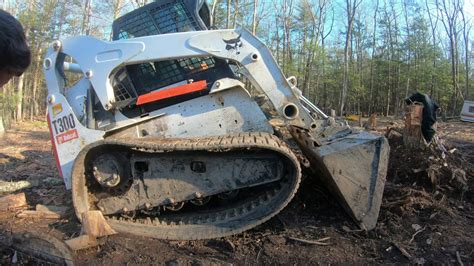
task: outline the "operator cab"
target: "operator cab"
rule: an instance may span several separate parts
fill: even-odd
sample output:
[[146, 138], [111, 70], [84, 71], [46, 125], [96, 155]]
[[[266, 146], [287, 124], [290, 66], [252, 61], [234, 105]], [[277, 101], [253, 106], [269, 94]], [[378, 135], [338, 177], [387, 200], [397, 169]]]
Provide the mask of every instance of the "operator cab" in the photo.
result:
[[[115, 106], [127, 117], [137, 117], [155, 110], [208, 94], [213, 82], [222, 78], [237, 78], [228, 63], [224, 60], [213, 57], [193, 57], [159, 61], [154, 61], [138, 64], [128, 65], [113, 72], [111, 78], [116, 101]], [[117, 40], [163, 34], [192, 31], [206, 30], [211, 27], [209, 8], [204, 0], [161, 0], [149, 4], [135, 10], [115, 20], [113, 24], [113, 40]], [[160, 91], [166, 91], [169, 96], [169, 90], [173, 90], [172, 97], [155, 97]], [[198, 82], [202, 85], [195, 84], [194, 89], [189, 90], [188, 85]], [[100, 102], [93, 106], [101, 109]]]

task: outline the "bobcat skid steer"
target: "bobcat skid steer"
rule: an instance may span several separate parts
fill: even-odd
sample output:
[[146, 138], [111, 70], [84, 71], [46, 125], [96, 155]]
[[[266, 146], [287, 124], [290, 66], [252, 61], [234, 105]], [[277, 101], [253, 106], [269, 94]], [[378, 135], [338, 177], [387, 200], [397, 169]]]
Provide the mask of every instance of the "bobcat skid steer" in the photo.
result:
[[[316, 176], [322, 179], [358, 225], [369, 230], [376, 226], [385, 181], [389, 148], [385, 138], [338, 125], [304, 97], [296, 87], [296, 79], [285, 77], [268, 49], [260, 40], [244, 29], [210, 30], [209, 8], [204, 1], [184, 0], [173, 1], [163, 0], [148, 4], [117, 19], [113, 25], [113, 41], [107, 42], [86, 35], [53, 42], [44, 60], [44, 69], [49, 93], [47, 98], [50, 132], [58, 167], [68, 189], [72, 190], [75, 211], [80, 220], [82, 212], [99, 209], [115, 231], [168, 239], [197, 239], [214, 238], [242, 232], [265, 222], [282, 210], [295, 195], [301, 180], [301, 165], [294, 152], [300, 148]], [[295, 143], [299, 145], [290, 148], [288, 143]], [[70, 85], [72, 77], [78, 81]]]

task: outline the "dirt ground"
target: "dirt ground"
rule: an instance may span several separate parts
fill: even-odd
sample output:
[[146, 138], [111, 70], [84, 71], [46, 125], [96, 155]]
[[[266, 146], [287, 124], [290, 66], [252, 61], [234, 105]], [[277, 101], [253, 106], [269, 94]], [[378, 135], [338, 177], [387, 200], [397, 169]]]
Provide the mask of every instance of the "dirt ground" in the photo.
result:
[[[444, 157], [432, 151], [408, 151], [403, 148], [400, 135], [394, 134], [390, 135], [391, 158], [381, 211], [376, 229], [368, 232], [360, 231], [326, 191], [314, 178], [305, 178], [297, 195], [281, 213], [266, 223], [242, 234], [219, 239], [198, 241], [167, 241], [121, 234], [101, 239], [101, 246], [77, 252], [73, 255], [75, 263], [92, 265], [147, 264], [185, 265], [235, 264], [243, 265], [266, 264], [366, 263], [461, 264], [474, 264], [474, 124], [455, 122], [439, 123], [439, 135], [447, 150]], [[80, 234], [80, 225], [73, 212], [70, 193], [66, 191], [56, 169], [45, 121], [34, 121], [17, 125], [0, 139], [0, 185], [20, 181], [29, 181], [29, 187], [15, 191], [25, 193], [31, 210], [36, 204], [68, 206], [67, 214], [59, 220], [17, 218], [15, 212], [0, 212], [0, 264], [49, 263], [14, 248], [6, 240], [26, 231], [51, 236], [64, 241]], [[290, 238], [313, 240], [328, 238], [329, 245], [316, 245], [301, 243]], [[385, 133], [388, 126], [400, 130], [402, 123], [379, 122], [378, 132]]]

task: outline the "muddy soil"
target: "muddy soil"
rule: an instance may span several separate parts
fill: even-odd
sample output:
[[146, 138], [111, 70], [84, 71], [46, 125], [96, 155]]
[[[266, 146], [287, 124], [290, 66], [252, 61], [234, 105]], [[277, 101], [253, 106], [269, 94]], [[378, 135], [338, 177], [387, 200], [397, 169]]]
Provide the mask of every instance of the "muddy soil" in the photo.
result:
[[[167, 241], [121, 234], [101, 239], [101, 246], [73, 253], [75, 263], [88, 265], [119, 264], [150, 264], [185, 265], [234, 264], [244, 265], [267, 264], [365, 263], [406, 263], [427, 264], [438, 263], [455, 264], [462, 263], [474, 265], [474, 124], [455, 122], [439, 124], [440, 137], [448, 151], [443, 157], [431, 151], [408, 151], [403, 148], [401, 138], [395, 135], [390, 137], [391, 156], [383, 203], [376, 229], [369, 232], [360, 231], [338, 205], [329, 193], [313, 178], [305, 178], [298, 193], [292, 202], [278, 215], [265, 224], [241, 234], [226, 238], [198, 241]], [[69, 210], [61, 220], [16, 218], [15, 212], [0, 212], [0, 264], [49, 263], [29, 253], [12, 248], [5, 240], [26, 231], [48, 235], [60, 240], [70, 239], [80, 234], [80, 225], [73, 212], [70, 193], [66, 191], [58, 174], [45, 121], [35, 121], [17, 125], [0, 139], [0, 186], [8, 182], [29, 181], [29, 187], [22, 187], [13, 193], [24, 192], [27, 197], [29, 208], [34, 209], [36, 204], [70, 206]], [[293, 238], [308, 240], [327, 238], [328, 245], [306, 244]], [[394, 122], [379, 123], [378, 132], [385, 133], [387, 127], [398, 127]], [[456, 169], [462, 170], [465, 180], [451, 173]]]

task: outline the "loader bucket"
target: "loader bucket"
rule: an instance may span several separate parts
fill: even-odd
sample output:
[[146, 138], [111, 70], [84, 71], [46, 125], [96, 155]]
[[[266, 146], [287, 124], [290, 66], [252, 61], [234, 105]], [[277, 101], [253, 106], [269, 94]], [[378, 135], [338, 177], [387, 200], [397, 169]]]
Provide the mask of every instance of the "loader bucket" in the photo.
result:
[[361, 229], [370, 230], [375, 228], [380, 208], [386, 178], [389, 154], [389, 145], [385, 137], [365, 132], [353, 132], [348, 129], [343, 133], [326, 138], [323, 142], [316, 141], [308, 132], [297, 128], [292, 128], [291, 132], [296, 141], [311, 164], [311, 169], [323, 182], [334, 195], [338, 198], [339, 202], [350, 216], [354, 219]]

